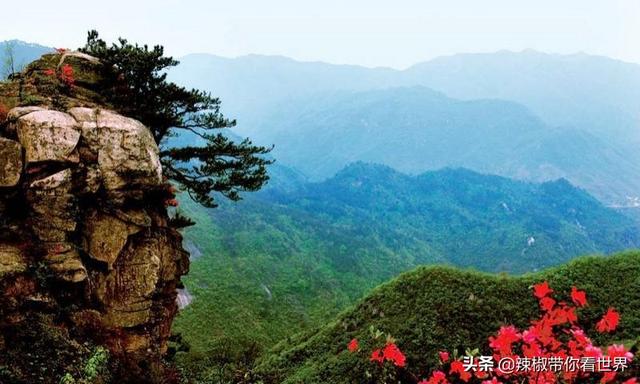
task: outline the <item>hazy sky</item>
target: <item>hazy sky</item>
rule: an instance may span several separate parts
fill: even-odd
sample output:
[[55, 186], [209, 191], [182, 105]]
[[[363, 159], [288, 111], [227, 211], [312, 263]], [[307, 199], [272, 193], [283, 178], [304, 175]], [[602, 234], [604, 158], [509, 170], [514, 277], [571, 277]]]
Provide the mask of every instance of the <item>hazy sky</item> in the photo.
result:
[[180, 1], [158, 0], [151, 1], [113, 0], [91, 2], [86, 0], [40, 1], [30, 0], [24, 3], [19, 1], [3, 2], [0, 26], [0, 40], [15, 38], [57, 47], [76, 47], [82, 45], [88, 29], [97, 28], [105, 38], [112, 39], [122, 35], [133, 41], [162, 44], [174, 57], [196, 52], [205, 52], [225, 56], [236, 56], [251, 53], [284, 55], [298, 59], [401, 68], [438, 56], [462, 52], [485, 52], [503, 49], [518, 50], [530, 48], [546, 52], [561, 53], [587, 52], [640, 63], [640, 0], [386, 0], [328, 0], [316, 1], [294, 0], [192, 0]]

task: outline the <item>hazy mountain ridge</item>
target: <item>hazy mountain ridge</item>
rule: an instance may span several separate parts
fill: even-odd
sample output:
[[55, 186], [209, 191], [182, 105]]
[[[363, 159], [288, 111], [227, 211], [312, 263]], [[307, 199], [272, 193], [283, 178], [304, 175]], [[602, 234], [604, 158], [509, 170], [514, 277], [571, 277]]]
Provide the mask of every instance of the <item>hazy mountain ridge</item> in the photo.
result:
[[[602, 57], [586, 55], [551, 55], [533, 51], [515, 52], [502, 51], [488, 54], [463, 54], [439, 58], [402, 70], [298, 62], [287, 58], [254, 55], [231, 59], [202, 55], [192, 55], [182, 58], [182, 65], [171, 72], [172, 78], [181, 83], [210, 89], [223, 100], [223, 107], [227, 114], [239, 119], [239, 132], [265, 144], [276, 144], [276, 152], [283, 163], [295, 166], [316, 179], [329, 177], [344, 165], [357, 160], [382, 162], [404, 171], [416, 173], [445, 166], [463, 166], [486, 172], [539, 181], [562, 177], [588, 189], [606, 202], [621, 204], [640, 191], [640, 157], [635, 149], [640, 141], [640, 124], [636, 111], [640, 109], [640, 66]], [[486, 129], [487, 135], [466, 146], [464, 156], [451, 160], [451, 154], [438, 143], [426, 148], [418, 146], [430, 138], [416, 139], [421, 122], [415, 121], [413, 131], [376, 147], [371, 144], [384, 128], [401, 132], [395, 124], [401, 124], [431, 108], [434, 115], [437, 111], [436, 104], [424, 101], [436, 97], [439, 91], [460, 109], [451, 109], [441, 116], [440, 127], [447, 130], [446, 120], [465, 119], [464, 101], [487, 110], [478, 125]], [[404, 98], [404, 105], [393, 104], [394, 119], [375, 121], [376, 110], [365, 109], [366, 99], [378, 94], [379, 104], [393, 101], [400, 92], [410, 93], [416, 85], [436, 90], [430, 97], [426, 88], [418, 99]], [[529, 123], [536, 118], [544, 135], [534, 135], [518, 128]], [[446, 141], [450, 147], [459, 148], [458, 141], [470, 135], [469, 130], [460, 130]], [[500, 131], [492, 132], [491, 128], [501, 120], [504, 113], [513, 114], [514, 119]], [[500, 98], [514, 108], [490, 109], [500, 103]], [[359, 113], [367, 124], [349, 118]], [[350, 142], [358, 129], [361, 134], [360, 141]], [[333, 142], [327, 138], [327, 130], [334, 132]], [[312, 128], [315, 138], [306, 137]], [[503, 142], [491, 141], [502, 135]], [[385, 151], [394, 159], [383, 158]], [[321, 155], [309, 160], [311, 153]], [[566, 148], [560, 157], [558, 150]]]
[[422, 86], [358, 92], [339, 92], [315, 98], [298, 111], [287, 108], [273, 112], [265, 122], [259, 125], [254, 137], [260, 141], [277, 143], [273, 155], [282, 163], [292, 165], [316, 180], [327, 178], [350, 162], [361, 160], [386, 164], [404, 172], [415, 174], [448, 166], [469, 168], [484, 173], [491, 173], [526, 180], [543, 181], [564, 177], [589, 190], [604, 201], [623, 201], [626, 196], [635, 196], [640, 189], [640, 165], [622, 149], [584, 130], [555, 128], [547, 125], [524, 106], [513, 102], [487, 99], [475, 100], [456, 100]]

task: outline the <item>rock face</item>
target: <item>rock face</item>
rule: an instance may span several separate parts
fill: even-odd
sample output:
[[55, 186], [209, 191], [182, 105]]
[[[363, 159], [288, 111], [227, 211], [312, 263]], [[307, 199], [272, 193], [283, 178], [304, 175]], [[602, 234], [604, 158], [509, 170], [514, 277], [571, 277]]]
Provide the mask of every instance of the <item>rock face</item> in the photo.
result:
[[18, 184], [22, 171], [22, 149], [19, 143], [0, 137], [0, 187], [12, 187]]
[[141, 123], [112, 111], [92, 106], [55, 110], [48, 106], [14, 108], [9, 112], [7, 122], [0, 124], [0, 355], [10, 349], [11, 330], [29, 326], [30, 313], [51, 314], [53, 326], [61, 328], [80, 343], [88, 340], [108, 347], [112, 356], [132, 364], [139, 363], [147, 367], [160, 360], [166, 351], [172, 321], [177, 311], [176, 296], [181, 277], [188, 270], [188, 253], [182, 249], [182, 236], [170, 226], [165, 204], [170, 190], [163, 180], [158, 148], [149, 130]]

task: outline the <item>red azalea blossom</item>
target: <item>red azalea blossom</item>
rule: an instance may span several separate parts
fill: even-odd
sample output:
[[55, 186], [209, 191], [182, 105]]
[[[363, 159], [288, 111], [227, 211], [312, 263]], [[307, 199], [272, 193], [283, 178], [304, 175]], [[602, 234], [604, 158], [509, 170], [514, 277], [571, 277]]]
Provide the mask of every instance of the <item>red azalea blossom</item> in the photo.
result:
[[396, 344], [392, 343], [388, 343], [385, 347], [383, 353], [384, 358], [389, 361], [392, 361], [396, 366], [400, 367], [404, 367], [406, 358], [404, 354], [399, 349]]
[[441, 371], [437, 370], [433, 372], [431, 377], [427, 381], [426, 379], [419, 382], [419, 384], [443, 384], [447, 383], [446, 374]]
[[384, 356], [381, 350], [379, 349], [377, 349], [373, 351], [370, 358], [370, 361], [375, 362], [377, 362], [381, 364], [384, 362]]
[[517, 329], [513, 326], [502, 326], [499, 331], [496, 337], [489, 337], [490, 347], [497, 351], [503, 355], [511, 355], [512, 344], [516, 343], [521, 339], [521, 335], [518, 333]]
[[623, 345], [619, 345], [615, 344], [610, 346], [607, 349], [607, 355], [612, 358], [611, 359], [624, 357], [629, 363], [633, 358], [633, 354]]
[[551, 290], [547, 281], [544, 281], [544, 282], [534, 285], [534, 296], [540, 299], [548, 295], [553, 292], [552, 288]]
[[600, 321], [596, 325], [597, 330], [602, 333], [614, 331], [617, 327], [619, 322], [620, 316], [614, 308], [609, 308], [607, 312]]
[[580, 307], [582, 307], [586, 305], [586, 292], [584, 291], [578, 290], [577, 287], [573, 286], [572, 288], [571, 295], [572, 300], [574, 304]]
[[552, 310], [556, 303], [557, 302], [553, 299], [549, 297], [543, 297], [540, 301], [540, 305], [543, 310], [547, 312]]
[[354, 338], [348, 344], [348, 348], [349, 352], [355, 352], [359, 349], [359, 345], [358, 340]]
[[44, 74], [48, 76], [52, 76], [55, 75], [55, 70], [53, 69], [45, 69], [44, 72]]
[[[573, 286], [571, 292], [571, 302], [558, 301], [549, 295], [553, 292], [547, 282], [534, 285], [534, 294], [539, 300], [541, 311], [541, 317], [533, 321], [527, 329], [521, 332], [512, 325], [503, 325], [489, 340], [493, 360], [498, 361], [505, 357], [515, 360], [523, 358], [541, 358], [565, 361], [569, 358], [579, 360], [587, 358], [597, 361], [605, 357], [613, 361], [632, 363], [634, 356], [624, 345], [615, 344], [605, 347], [596, 346], [579, 325], [576, 309], [587, 305], [586, 293]], [[611, 370], [587, 372], [576, 369], [562, 368], [558, 370], [536, 371], [505, 371], [497, 367], [491, 371], [478, 370], [478, 362], [471, 362], [471, 369], [461, 360], [450, 360], [449, 351], [439, 351], [438, 355], [442, 368], [432, 372], [428, 379], [421, 380], [417, 384], [447, 384], [473, 381], [482, 384], [555, 384], [564, 383], [639, 384], [638, 378], [628, 378], [628, 372]], [[390, 360], [395, 366], [405, 367], [405, 357], [395, 343], [388, 343], [384, 348], [373, 351], [370, 359], [381, 364]], [[620, 314], [613, 308], [609, 308], [596, 326], [599, 332], [612, 332], [617, 328], [620, 321]]]
[[68, 86], [73, 87], [75, 83], [74, 72], [73, 68], [69, 64], [65, 64], [62, 68], [60, 78], [60, 80]]
[[465, 370], [464, 364], [460, 361], [456, 360], [451, 363], [450, 368], [450, 374], [458, 374], [460, 378], [463, 382], [468, 382], [471, 378], [471, 373]]

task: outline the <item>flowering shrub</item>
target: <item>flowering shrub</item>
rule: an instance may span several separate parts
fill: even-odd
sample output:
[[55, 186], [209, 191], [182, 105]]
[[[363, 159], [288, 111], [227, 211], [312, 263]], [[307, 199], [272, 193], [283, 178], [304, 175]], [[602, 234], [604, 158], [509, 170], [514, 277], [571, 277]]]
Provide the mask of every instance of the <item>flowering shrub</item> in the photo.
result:
[[[555, 292], [546, 281], [533, 286], [533, 294], [538, 300], [541, 312], [540, 318], [533, 321], [527, 329], [521, 330], [512, 325], [504, 325], [487, 340], [491, 355], [478, 357], [479, 350], [467, 351], [464, 356], [458, 356], [457, 351], [439, 351], [439, 365], [425, 379], [404, 371], [401, 381], [421, 384], [478, 383], [485, 384], [511, 383], [525, 384], [588, 383], [611, 383], [638, 384], [638, 378], [628, 377], [629, 371], [625, 372], [632, 362], [633, 354], [623, 344], [614, 344], [604, 348], [595, 346], [578, 323], [577, 310], [587, 305], [587, 293], [574, 286], [571, 291], [571, 302], [559, 301], [551, 295]], [[385, 346], [373, 350], [369, 360], [383, 369], [382, 381], [394, 376], [388, 374], [390, 368], [406, 370], [406, 358], [393, 339], [388, 336]], [[614, 332], [619, 324], [620, 316], [614, 308], [609, 308], [596, 325], [596, 330], [601, 333]], [[359, 353], [361, 349], [357, 339], [352, 339], [347, 348], [350, 353]], [[383, 332], [374, 331], [374, 339], [379, 337]]]
[[62, 83], [68, 87], [71, 88], [75, 85], [75, 81], [74, 72], [73, 68], [68, 64], [66, 64], [62, 66], [61, 71], [59, 77]]
[[165, 186], [165, 193], [166, 191], [167, 198], [165, 198], [164, 203], [165, 207], [176, 207], [180, 204], [176, 198], [176, 194], [177, 190], [176, 187], [169, 183], [168, 182]]
[[49, 68], [42, 71], [45, 76], [55, 77], [57, 73], [58, 80], [65, 86], [70, 89], [75, 86], [75, 79], [73, 67], [68, 64], [64, 64], [60, 69], [58, 74], [56, 70]]

